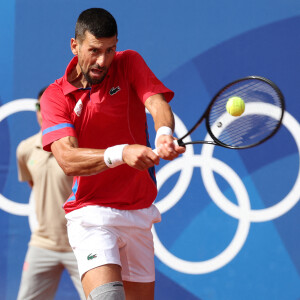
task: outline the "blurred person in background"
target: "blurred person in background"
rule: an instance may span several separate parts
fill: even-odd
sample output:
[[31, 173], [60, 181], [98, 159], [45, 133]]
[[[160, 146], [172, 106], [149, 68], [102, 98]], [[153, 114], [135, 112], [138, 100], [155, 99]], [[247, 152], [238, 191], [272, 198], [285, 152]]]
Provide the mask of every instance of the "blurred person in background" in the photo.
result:
[[[37, 300], [54, 299], [62, 273], [66, 268], [81, 299], [85, 299], [78, 271], [76, 259], [70, 246], [68, 241], [65, 214], [62, 205], [71, 193], [72, 182], [73, 178], [65, 175], [52, 154], [43, 150], [42, 145], [42, 134], [40, 130], [38, 133], [22, 141], [17, 149], [18, 176], [20, 181], [27, 181], [33, 191], [34, 199], [34, 206], [37, 219], [37, 225], [32, 233], [24, 263], [21, 281], [18, 296], [18, 300], [25, 300], [33, 299]], [[42, 119], [40, 109], [40, 100], [45, 88], [38, 93], [38, 100], [36, 104], [36, 110], [38, 125], [42, 126]]]

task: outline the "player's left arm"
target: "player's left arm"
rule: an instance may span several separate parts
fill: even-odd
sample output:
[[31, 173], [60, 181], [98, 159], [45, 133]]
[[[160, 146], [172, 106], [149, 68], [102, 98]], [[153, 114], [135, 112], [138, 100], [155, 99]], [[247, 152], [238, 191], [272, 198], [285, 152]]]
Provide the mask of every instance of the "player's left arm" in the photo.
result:
[[173, 142], [174, 138], [173, 133], [175, 125], [174, 116], [170, 106], [167, 102], [162, 94], [156, 94], [151, 96], [145, 101], [145, 105], [148, 110], [152, 116], [154, 121], [156, 131], [159, 131], [160, 128], [167, 127], [171, 129], [169, 133], [159, 135], [156, 141], [156, 146], [158, 153], [160, 157], [167, 160], [171, 160], [177, 157], [181, 153], [185, 152], [185, 147], [175, 146]]

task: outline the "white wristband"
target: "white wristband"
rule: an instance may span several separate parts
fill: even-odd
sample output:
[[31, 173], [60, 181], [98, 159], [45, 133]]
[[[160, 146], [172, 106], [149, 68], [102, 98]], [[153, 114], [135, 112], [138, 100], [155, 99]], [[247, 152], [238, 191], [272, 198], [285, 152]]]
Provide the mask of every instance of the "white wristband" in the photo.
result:
[[172, 129], [166, 126], [164, 126], [160, 127], [157, 131], [155, 141], [155, 148], [157, 148], [157, 142], [158, 138], [162, 135], [173, 135], [173, 133]]
[[123, 158], [123, 148], [129, 144], [121, 144], [123, 145], [118, 145], [111, 147], [107, 148], [104, 153], [104, 161], [106, 165], [110, 168], [113, 168], [118, 166], [124, 163]]

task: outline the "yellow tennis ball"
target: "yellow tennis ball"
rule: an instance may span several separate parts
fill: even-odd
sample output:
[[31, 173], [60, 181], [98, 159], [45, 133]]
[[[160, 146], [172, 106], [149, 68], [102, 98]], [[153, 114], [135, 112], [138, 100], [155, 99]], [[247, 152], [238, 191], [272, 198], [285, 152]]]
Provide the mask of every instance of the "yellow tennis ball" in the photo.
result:
[[233, 97], [229, 98], [226, 105], [226, 109], [230, 115], [234, 116], [238, 116], [242, 115], [245, 109], [245, 104], [242, 98], [238, 97]]

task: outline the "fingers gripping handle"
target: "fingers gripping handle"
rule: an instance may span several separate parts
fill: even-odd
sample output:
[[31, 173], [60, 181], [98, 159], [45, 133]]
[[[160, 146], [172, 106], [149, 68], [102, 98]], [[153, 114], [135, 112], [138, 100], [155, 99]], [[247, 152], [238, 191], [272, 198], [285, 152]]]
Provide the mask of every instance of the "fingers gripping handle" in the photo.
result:
[[[174, 145], [177, 146], [179, 145], [177, 140], [173, 140]], [[157, 148], [156, 148], [152, 150], [157, 156], [158, 154]]]
[[157, 156], [158, 154], [157, 149], [156, 148], [152, 150]]

